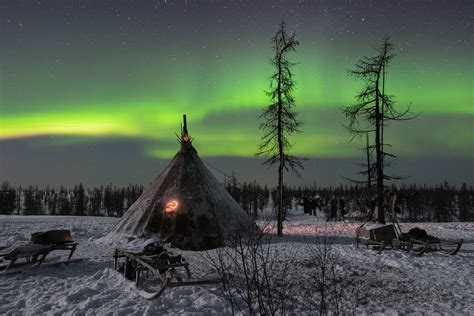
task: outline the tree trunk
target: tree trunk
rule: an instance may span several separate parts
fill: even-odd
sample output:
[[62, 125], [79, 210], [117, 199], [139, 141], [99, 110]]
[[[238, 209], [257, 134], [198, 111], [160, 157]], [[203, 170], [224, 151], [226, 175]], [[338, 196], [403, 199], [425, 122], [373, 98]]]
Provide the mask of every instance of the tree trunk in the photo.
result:
[[367, 194], [368, 200], [370, 203], [371, 193], [371, 165], [370, 156], [369, 139], [369, 135], [370, 134], [366, 133], [366, 150], [367, 168]]
[[279, 192], [278, 196], [279, 198], [277, 226], [277, 235], [282, 237], [283, 233], [283, 168], [282, 159], [280, 158], [279, 172], [278, 183], [278, 188]]
[[380, 110], [379, 93], [379, 73], [376, 80], [375, 111], [375, 130], [376, 160], [377, 186], [377, 196], [378, 218], [378, 223], [385, 224], [384, 200], [383, 193], [384, 189], [383, 176], [383, 165], [381, 145], [381, 127], [382, 119]]
[[277, 236], [283, 236], [283, 177], [284, 157], [284, 153], [282, 135], [282, 108], [281, 85], [281, 52], [278, 59], [278, 84], [277, 88], [278, 100], [278, 141], [279, 159], [278, 182], [278, 190], [279, 192], [278, 197], [279, 201], [278, 205], [277, 224]]

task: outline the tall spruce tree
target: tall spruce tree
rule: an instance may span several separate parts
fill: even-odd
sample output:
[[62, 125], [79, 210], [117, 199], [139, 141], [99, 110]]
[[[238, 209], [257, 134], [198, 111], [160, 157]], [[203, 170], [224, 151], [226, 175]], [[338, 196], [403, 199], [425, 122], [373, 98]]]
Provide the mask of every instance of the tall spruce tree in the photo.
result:
[[277, 226], [277, 235], [282, 237], [283, 231], [284, 203], [283, 172], [290, 170], [299, 176], [298, 169], [302, 169], [302, 159], [291, 155], [290, 152], [292, 145], [288, 139], [288, 136], [298, 131], [302, 124], [297, 118], [297, 114], [294, 110], [295, 103], [293, 93], [295, 83], [292, 70], [294, 64], [287, 59], [287, 54], [294, 51], [299, 44], [295, 37], [295, 33], [287, 34], [284, 21], [279, 26], [277, 31], [272, 40], [274, 55], [271, 59], [271, 64], [274, 68], [274, 72], [270, 78], [270, 89], [267, 93], [271, 100], [271, 102], [262, 113], [259, 118], [262, 122], [259, 127], [263, 132], [263, 134], [257, 155], [266, 157], [264, 164], [274, 165], [278, 163]]
[[36, 201], [35, 196], [35, 191], [34, 187], [30, 185], [25, 189], [24, 194], [24, 214], [27, 215], [36, 215], [37, 209]]
[[383, 43], [377, 51], [376, 55], [372, 57], [364, 57], [356, 64], [354, 70], [349, 70], [349, 74], [364, 81], [366, 86], [356, 95], [357, 104], [345, 107], [343, 111], [349, 122], [347, 128], [354, 138], [369, 133], [375, 133], [375, 144], [371, 146], [375, 153], [375, 175], [378, 217], [379, 223], [385, 223], [384, 194], [384, 180], [390, 180], [397, 179], [400, 177], [390, 176], [383, 171], [386, 164], [385, 157], [397, 157], [387, 152], [384, 147], [390, 146], [384, 142], [384, 128], [389, 121], [409, 120], [416, 117], [410, 113], [410, 105], [403, 111], [398, 111], [394, 105], [393, 97], [386, 94], [385, 90], [386, 86], [385, 82], [387, 69], [388, 65], [394, 57], [393, 46], [389, 38], [385, 38]]
[[80, 216], [86, 215], [85, 214], [85, 204], [86, 206], [85, 197], [85, 191], [83, 186], [81, 182], [78, 186], [75, 186], [74, 191], [75, 215]]
[[0, 214], [13, 214], [15, 209], [16, 209], [16, 191], [12, 186], [11, 188], [8, 182], [3, 182], [0, 188]]

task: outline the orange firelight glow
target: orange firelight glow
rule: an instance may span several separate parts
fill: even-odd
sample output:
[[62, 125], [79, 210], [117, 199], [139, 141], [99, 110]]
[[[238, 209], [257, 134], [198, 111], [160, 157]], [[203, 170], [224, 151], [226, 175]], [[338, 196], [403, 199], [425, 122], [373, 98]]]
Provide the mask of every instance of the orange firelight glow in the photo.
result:
[[179, 204], [178, 205], [178, 201], [174, 200], [171, 200], [167, 202], [166, 203], [165, 211], [168, 213], [171, 212], [174, 212], [177, 208]]

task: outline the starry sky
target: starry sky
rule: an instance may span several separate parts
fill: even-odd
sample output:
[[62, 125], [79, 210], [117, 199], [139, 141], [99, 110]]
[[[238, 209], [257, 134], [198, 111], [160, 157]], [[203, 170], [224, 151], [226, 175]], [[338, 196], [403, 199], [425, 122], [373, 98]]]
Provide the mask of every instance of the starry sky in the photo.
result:
[[392, 152], [398, 156], [392, 167], [394, 173], [411, 176], [408, 182], [433, 184], [443, 181], [473, 183], [474, 139], [472, 1], [350, 1], [346, 0], [278, 1], [136, 1], [129, 0], [99, 1], [62, 0], [22, 1], [12, 0], [0, 2], [0, 181], [7, 180], [14, 184], [67, 185], [81, 182], [87, 185], [141, 183], [147, 184], [160, 172], [179, 148], [176, 136], [183, 113], [187, 113], [190, 132], [200, 155], [220, 180], [233, 169], [242, 180], [255, 180], [272, 185], [276, 171], [263, 167], [254, 155], [257, 151], [259, 136], [257, 116], [269, 101], [266, 95], [272, 70], [269, 59], [272, 55], [270, 40], [282, 19], [295, 34], [301, 45], [288, 58], [297, 63], [294, 68], [297, 85], [295, 93], [296, 108], [304, 124], [301, 133], [293, 137], [294, 153], [309, 158], [302, 179], [287, 177], [290, 184], [337, 184], [345, 182], [340, 176], [354, 177], [359, 168], [354, 163], [363, 161], [362, 144], [349, 142], [340, 108], [355, 103], [354, 97], [363, 86], [362, 82], [347, 75], [347, 71], [363, 56], [371, 56], [386, 35], [391, 37], [397, 55], [388, 69], [386, 91], [394, 96], [400, 110], [409, 104], [421, 115], [415, 120], [394, 123], [386, 129], [386, 140], [392, 144]]

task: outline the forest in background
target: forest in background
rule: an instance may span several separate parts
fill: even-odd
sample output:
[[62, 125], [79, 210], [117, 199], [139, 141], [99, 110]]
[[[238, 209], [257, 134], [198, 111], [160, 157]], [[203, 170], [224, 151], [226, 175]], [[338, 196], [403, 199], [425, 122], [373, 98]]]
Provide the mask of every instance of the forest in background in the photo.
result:
[[[59, 188], [31, 186], [25, 187], [14, 187], [3, 181], [0, 191], [0, 214], [9, 215], [64, 215], [87, 216], [104, 216], [121, 217], [126, 210], [131, 206], [144, 190], [144, 186], [131, 184], [125, 187], [117, 187], [110, 184], [105, 186], [86, 188], [81, 184], [76, 185], [72, 188]], [[398, 193], [397, 208], [399, 221], [408, 222], [437, 222], [474, 221], [473, 198], [474, 194], [472, 185], [464, 184], [458, 187], [445, 182], [434, 186], [402, 185], [396, 188]], [[299, 207], [303, 197], [318, 199], [318, 209], [326, 214], [330, 213], [331, 201], [344, 201], [344, 213], [348, 215], [359, 210], [357, 202], [365, 192], [363, 186], [357, 185], [342, 185], [335, 187], [323, 187], [311, 186], [285, 187], [285, 199], [284, 204], [286, 210]], [[248, 214], [257, 219], [264, 209], [273, 208], [278, 189], [260, 185], [256, 182], [248, 182], [238, 183], [235, 177], [231, 177], [224, 185], [226, 189]]]

